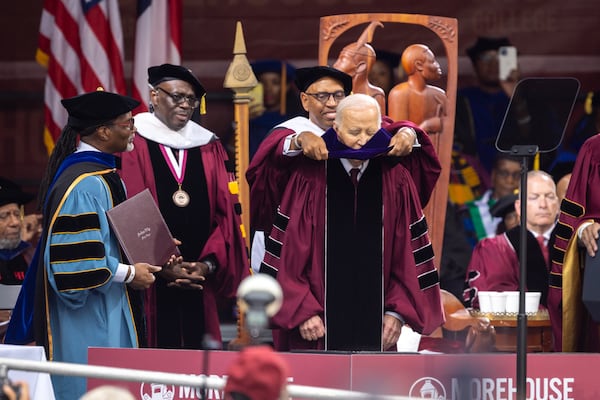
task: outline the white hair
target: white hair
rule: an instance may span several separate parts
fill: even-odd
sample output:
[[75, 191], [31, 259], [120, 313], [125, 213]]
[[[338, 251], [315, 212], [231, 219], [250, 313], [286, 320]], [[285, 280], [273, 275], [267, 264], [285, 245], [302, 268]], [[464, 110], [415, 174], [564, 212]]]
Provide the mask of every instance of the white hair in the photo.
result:
[[375, 109], [377, 113], [377, 118], [378, 128], [382, 127], [381, 126], [381, 111], [378, 102], [372, 97], [366, 94], [356, 93], [357, 94], [352, 94], [346, 97], [340, 101], [336, 108], [336, 114], [335, 121], [337, 126], [342, 126], [343, 115], [346, 109], [363, 109], [371, 107]]

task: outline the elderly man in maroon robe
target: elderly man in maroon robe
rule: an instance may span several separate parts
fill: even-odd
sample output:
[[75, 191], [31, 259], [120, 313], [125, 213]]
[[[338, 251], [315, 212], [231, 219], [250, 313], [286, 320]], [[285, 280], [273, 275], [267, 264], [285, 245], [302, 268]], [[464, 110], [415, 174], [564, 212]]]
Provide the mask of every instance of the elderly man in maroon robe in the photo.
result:
[[433, 264], [433, 254], [418, 192], [409, 170], [394, 157], [384, 156], [390, 149], [391, 134], [381, 128], [381, 115], [377, 102], [369, 96], [356, 93], [339, 102], [333, 128], [325, 132], [322, 138], [327, 148], [327, 161], [318, 161], [305, 157], [298, 157], [283, 195], [273, 227], [267, 240], [267, 251], [260, 270], [276, 276], [282, 286], [284, 297], [282, 308], [271, 320], [277, 331], [274, 339], [277, 350], [309, 349], [354, 351], [381, 351], [390, 349], [397, 343], [403, 323], [427, 335], [444, 322], [437, 272]]
[[[352, 79], [348, 74], [327, 66], [317, 66], [297, 69], [295, 83], [300, 91], [300, 98], [303, 108], [308, 112], [308, 117], [296, 117], [282, 123], [274, 128], [260, 145], [247, 170], [246, 177], [250, 186], [251, 228], [255, 232], [252, 248], [252, 268], [258, 271], [264, 254], [264, 245], [263, 232], [268, 233], [272, 226], [281, 197], [296, 162], [302, 156], [317, 160], [327, 160], [327, 148], [321, 137], [325, 131], [331, 127], [336, 116], [336, 105], [352, 91]], [[390, 143], [392, 148], [387, 154], [400, 162], [410, 171], [416, 184], [422, 205], [426, 206], [441, 169], [435, 150], [426, 133], [409, 121], [394, 121], [384, 116], [381, 123], [393, 136]], [[421, 145], [413, 152], [413, 145], [416, 141]]]
[[600, 198], [598, 192], [600, 173], [600, 135], [595, 135], [588, 139], [581, 148], [577, 158], [565, 197], [561, 204], [559, 219], [556, 231], [556, 242], [552, 252], [552, 266], [548, 301], [548, 305], [554, 333], [555, 350], [568, 352], [579, 351], [600, 351], [599, 326], [590, 317], [582, 303], [582, 260], [586, 252], [591, 256], [597, 256], [598, 250], [597, 242], [600, 228]]

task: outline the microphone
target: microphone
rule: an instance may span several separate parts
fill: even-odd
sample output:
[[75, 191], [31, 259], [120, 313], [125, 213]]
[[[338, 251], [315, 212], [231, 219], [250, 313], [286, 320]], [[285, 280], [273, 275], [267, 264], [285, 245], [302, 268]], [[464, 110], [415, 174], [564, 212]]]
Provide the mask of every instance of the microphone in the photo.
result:
[[268, 327], [268, 318], [276, 314], [281, 307], [283, 295], [281, 287], [277, 281], [268, 274], [258, 273], [250, 276], [244, 279], [239, 286], [237, 294], [240, 312], [246, 315], [245, 321], [251, 337], [256, 338], [259, 336], [261, 329]]

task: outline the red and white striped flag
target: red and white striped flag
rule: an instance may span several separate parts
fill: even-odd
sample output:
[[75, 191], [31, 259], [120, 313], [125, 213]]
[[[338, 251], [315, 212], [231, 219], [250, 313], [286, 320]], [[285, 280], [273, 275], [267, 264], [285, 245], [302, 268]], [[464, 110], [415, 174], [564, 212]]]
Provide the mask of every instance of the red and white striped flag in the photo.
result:
[[42, 13], [36, 61], [47, 68], [47, 76], [45, 86], [45, 122], [44, 141], [49, 152], [53, 150], [54, 144], [67, 120], [67, 113], [60, 103], [61, 99], [92, 91], [101, 86], [107, 91], [125, 94], [126, 90], [123, 68], [123, 39], [118, 0], [45, 0]]
[[181, 22], [182, 4], [181, 0], [137, 0], [137, 16], [134, 60], [133, 61], [133, 97], [141, 101], [141, 104], [136, 111], [144, 111], [148, 110], [149, 97], [148, 78], [147, 71], [148, 67], [165, 63], [180, 64], [181, 56]]

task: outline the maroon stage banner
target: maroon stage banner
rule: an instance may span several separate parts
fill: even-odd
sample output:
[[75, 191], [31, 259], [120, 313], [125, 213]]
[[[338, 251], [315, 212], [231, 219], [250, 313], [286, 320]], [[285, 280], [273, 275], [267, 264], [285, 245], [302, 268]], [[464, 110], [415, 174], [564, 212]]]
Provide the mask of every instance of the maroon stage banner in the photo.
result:
[[[452, 399], [512, 400], [517, 398], [516, 365], [516, 354], [418, 354], [380, 353], [367, 354], [281, 353], [291, 367], [290, 383], [380, 394], [397, 395], [439, 400]], [[572, 353], [540, 353], [527, 355], [527, 399], [536, 400], [594, 400], [600, 398], [600, 381], [596, 367], [600, 365], [600, 354]], [[234, 351], [212, 351], [209, 355], [208, 369], [204, 364], [204, 352], [192, 350], [129, 349], [89, 348], [89, 365], [96, 365], [186, 374], [224, 377], [228, 366], [236, 355]], [[167, 400], [200, 399], [200, 392], [194, 388], [151, 383], [117, 382], [95, 379], [90, 379], [87, 386], [91, 389], [104, 384], [117, 384], [125, 387], [137, 398], [144, 400]], [[207, 399], [223, 399], [223, 394], [219, 391], [209, 389]]]

